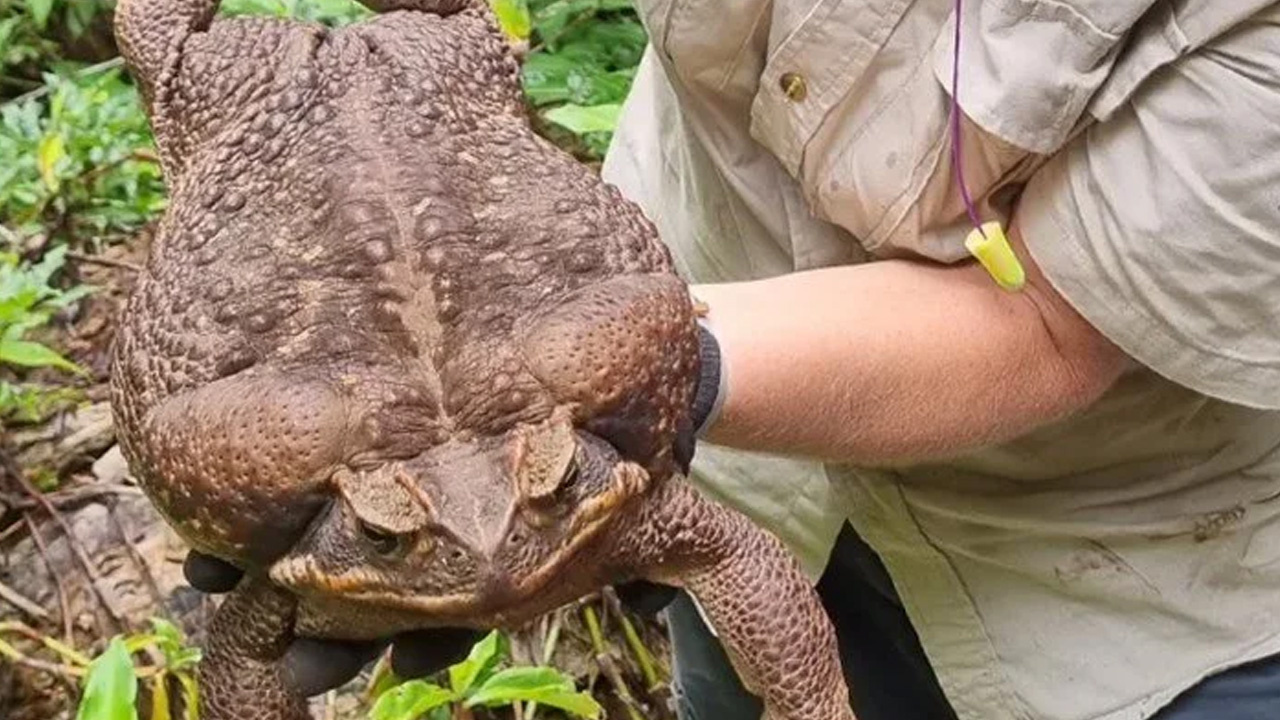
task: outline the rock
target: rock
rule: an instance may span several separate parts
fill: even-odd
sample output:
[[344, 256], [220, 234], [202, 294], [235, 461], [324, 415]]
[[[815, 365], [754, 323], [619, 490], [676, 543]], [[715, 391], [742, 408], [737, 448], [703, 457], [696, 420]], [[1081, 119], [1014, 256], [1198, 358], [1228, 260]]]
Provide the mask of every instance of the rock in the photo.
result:
[[44, 424], [11, 433], [11, 442], [17, 451], [16, 456], [18, 463], [30, 473], [49, 470], [61, 477], [74, 468], [86, 466], [114, 444], [114, 431], [110, 404], [104, 400], [57, 416]]
[[128, 465], [118, 445], [114, 445], [93, 463], [92, 472], [98, 481], [105, 483], [116, 483], [131, 482]]

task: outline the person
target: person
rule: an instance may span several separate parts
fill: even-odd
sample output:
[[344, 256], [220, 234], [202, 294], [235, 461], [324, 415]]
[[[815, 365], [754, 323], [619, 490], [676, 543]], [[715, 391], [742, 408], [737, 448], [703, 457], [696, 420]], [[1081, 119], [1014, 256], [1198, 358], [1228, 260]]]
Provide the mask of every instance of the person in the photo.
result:
[[[639, 0], [650, 41], [601, 172], [651, 217], [696, 296], [710, 309], [704, 323], [719, 361], [713, 400], [705, 406], [691, 480], [781, 537], [811, 575], [836, 626], [855, 711], [862, 720], [1143, 720], [1275, 718], [1280, 707], [1280, 160], [1280, 3], [1249, 0], [1226, 3], [1137, 0], [998, 0], [960, 5], [951, 1]], [[669, 606], [680, 713], [684, 720], [758, 719], [761, 706], [738, 682], [692, 597], [681, 595]], [[999, 222], [1022, 272], [1022, 285], [977, 263], [966, 246], [976, 222]], [[428, 656], [429, 637], [396, 642], [405, 659]]]

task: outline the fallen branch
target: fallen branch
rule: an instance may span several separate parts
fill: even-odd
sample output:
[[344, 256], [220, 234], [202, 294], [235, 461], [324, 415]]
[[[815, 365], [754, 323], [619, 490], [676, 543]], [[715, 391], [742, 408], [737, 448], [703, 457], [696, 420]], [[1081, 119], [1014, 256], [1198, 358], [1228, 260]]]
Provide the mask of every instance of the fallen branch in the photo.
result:
[[47, 621], [51, 618], [50, 614], [37, 604], [6, 584], [0, 581], [0, 600], [7, 602], [35, 619]]
[[63, 628], [63, 639], [68, 643], [73, 641], [72, 621], [67, 594], [63, 583], [60, 574], [56, 572], [48, 553], [47, 547], [37, 525], [25, 512], [22, 519], [27, 527], [39, 554], [54, 584], [58, 600]]
[[[123, 66], [123, 59], [120, 55], [99, 63], [82, 68], [73, 74], [77, 77], [85, 77], [102, 72], [121, 67]], [[0, 107], [7, 105], [18, 105], [28, 101], [43, 97], [51, 92], [52, 86], [45, 84], [41, 84], [31, 91], [0, 103]]]
[[107, 506], [107, 512], [132, 559], [139, 568], [145, 582], [154, 601], [158, 607], [163, 607], [165, 603], [164, 594], [161, 590], [153, 572], [150, 564], [144, 555], [140, 552], [116, 513], [114, 506]]
[[143, 267], [135, 263], [72, 251], [67, 251], [66, 257], [75, 261], [88, 264], [92, 264], [124, 270], [134, 273], [142, 273]]
[[90, 581], [92, 589], [115, 626], [116, 631], [129, 629], [123, 615], [117, 607], [113, 596], [105, 586], [101, 576], [97, 571], [80, 541], [57, 508], [27, 479], [11, 456], [6, 452], [0, 451], [0, 458], [7, 473], [11, 476], [26, 495], [37, 502], [63, 532], [72, 551]]
[[[141, 489], [131, 485], [120, 483], [91, 483], [42, 494], [47, 501], [59, 510], [63, 510], [104, 497], [121, 496], [138, 496], [143, 494]], [[0, 496], [0, 501], [14, 511], [31, 510], [42, 506], [42, 503], [28, 496], [7, 496]]]

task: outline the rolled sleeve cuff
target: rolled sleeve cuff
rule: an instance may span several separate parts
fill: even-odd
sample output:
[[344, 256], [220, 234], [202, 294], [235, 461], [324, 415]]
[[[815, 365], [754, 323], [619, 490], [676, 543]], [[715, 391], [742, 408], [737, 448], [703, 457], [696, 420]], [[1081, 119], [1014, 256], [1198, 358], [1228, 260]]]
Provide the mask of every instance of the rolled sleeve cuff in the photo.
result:
[[1140, 305], [1142, 298], [1100, 262], [1097, 242], [1092, 242], [1076, 208], [1070, 186], [1069, 153], [1063, 153], [1040, 170], [1025, 189], [1016, 218], [1029, 253], [1056, 291], [1094, 327], [1136, 361], [1172, 381], [1207, 396], [1244, 406], [1270, 410], [1280, 409], [1280, 364], [1253, 361], [1190, 339], [1177, 330], [1177, 318], [1155, 317]]

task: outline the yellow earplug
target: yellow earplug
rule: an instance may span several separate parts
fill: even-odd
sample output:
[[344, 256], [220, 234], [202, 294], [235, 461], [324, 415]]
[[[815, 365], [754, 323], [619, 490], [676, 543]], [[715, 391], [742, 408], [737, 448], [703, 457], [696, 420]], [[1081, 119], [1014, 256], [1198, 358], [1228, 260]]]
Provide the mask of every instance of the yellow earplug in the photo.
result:
[[1013, 250], [999, 222], [993, 221], [972, 230], [965, 240], [965, 245], [969, 252], [977, 259], [993, 278], [999, 286], [1008, 291], [1016, 291], [1021, 289], [1025, 282], [1025, 271]]

